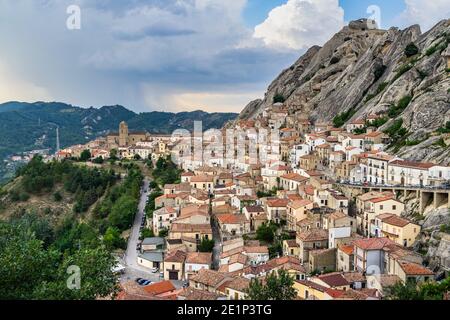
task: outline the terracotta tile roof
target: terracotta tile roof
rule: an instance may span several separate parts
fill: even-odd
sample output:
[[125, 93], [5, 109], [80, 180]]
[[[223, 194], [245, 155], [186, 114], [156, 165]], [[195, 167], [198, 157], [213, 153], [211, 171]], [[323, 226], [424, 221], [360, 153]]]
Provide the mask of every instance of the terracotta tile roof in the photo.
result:
[[223, 259], [239, 253], [242, 253], [244, 251], [244, 247], [242, 246], [241, 246], [221, 253], [220, 258]]
[[421, 169], [428, 169], [436, 165], [432, 163], [418, 162], [406, 161], [400, 160], [396, 160], [392, 162], [391, 161], [390, 166], [397, 166], [410, 168]]
[[289, 203], [289, 207], [295, 210], [300, 208], [312, 205], [313, 203], [312, 201], [305, 199], [301, 200], [297, 200]]
[[399, 202], [398, 200], [394, 199], [394, 197], [392, 196], [384, 196], [386, 197], [382, 197], [369, 200], [369, 202], [376, 203], [384, 202], [386, 201], [393, 200]]
[[331, 273], [333, 274], [329, 274], [319, 275], [317, 278], [319, 279], [328, 285], [328, 286], [333, 287], [348, 286], [349, 284], [349, 282], [344, 278], [342, 274], [338, 273]]
[[230, 257], [229, 263], [228, 263], [229, 265], [237, 263], [241, 264], [245, 266], [247, 263], [248, 257], [245, 255], [241, 253], [239, 253]]
[[295, 247], [299, 247], [299, 244], [297, 244], [296, 240], [292, 240], [293, 239], [289, 240], [285, 240], [287, 245], [289, 245], [287, 246], [293, 248]]
[[328, 231], [326, 230], [321, 229], [317, 229], [315, 230], [311, 230], [303, 232], [297, 235], [297, 238], [303, 241], [319, 241], [328, 240]]
[[348, 255], [352, 255], [354, 251], [354, 246], [352, 245], [339, 245], [338, 248], [343, 252]]
[[167, 253], [166, 258], [165, 256], [164, 262], [171, 262], [180, 263], [184, 263], [186, 259], [186, 254], [184, 251], [178, 250], [176, 251]]
[[195, 264], [200, 264], [211, 265], [212, 261], [212, 255], [211, 253], [193, 252], [189, 252], [187, 255], [186, 259], [186, 263]]
[[190, 279], [191, 281], [203, 284], [207, 286], [213, 287], [215, 288], [219, 286], [223, 281], [227, 280], [227, 275], [220, 273], [217, 271], [206, 269], [201, 269], [197, 274], [193, 275]]
[[270, 199], [266, 202], [268, 207], [286, 207], [288, 204], [289, 200], [288, 199], [284, 199], [276, 198], [274, 199]]
[[351, 120], [350, 124], [360, 124], [364, 125], [365, 123], [364, 119], [357, 119], [352, 121]]
[[263, 210], [262, 206], [256, 205], [258, 206], [246, 206], [245, 208], [247, 212], [252, 213], [259, 213], [264, 212], [264, 208]]
[[370, 239], [362, 239], [356, 240], [354, 241], [354, 245], [364, 250], [380, 250], [384, 248], [386, 246], [390, 244], [393, 244], [393, 242], [387, 238], [372, 238]]
[[291, 270], [302, 273], [306, 273], [305, 268], [300, 264], [300, 260], [297, 258], [289, 256], [282, 257], [270, 260], [267, 263], [256, 266], [249, 266], [243, 269], [243, 274], [251, 274], [257, 276], [261, 274], [266, 274], [279, 269], [287, 270]]
[[245, 216], [246, 215], [238, 214], [219, 214], [218, 213], [217, 218], [220, 224], [242, 224], [248, 221], [247, 220]]
[[294, 173], [290, 173], [281, 176], [282, 179], [291, 180], [298, 182], [302, 182], [307, 180], [310, 178], [299, 175], [301, 174]]
[[369, 200], [378, 198], [390, 196], [393, 198], [394, 196], [395, 195], [391, 192], [380, 192], [373, 191], [366, 193], [357, 197], [359, 200], [364, 201], [369, 201]]
[[285, 196], [287, 197], [287, 199], [291, 201], [302, 200], [303, 198], [298, 194], [289, 194]]
[[163, 282], [154, 283], [143, 288], [148, 294], [158, 295], [176, 290], [175, 286], [173, 285], [171, 281], [161, 281]]
[[340, 297], [336, 298], [336, 300], [367, 300], [368, 297], [369, 296], [361, 291], [357, 291], [352, 289], [348, 290], [345, 290]]
[[237, 277], [227, 283], [225, 287], [234, 290], [241, 292], [246, 292], [250, 284], [250, 280], [246, 278], [241, 277]]
[[295, 280], [296, 282], [321, 292], [325, 292], [329, 289], [327, 287], [323, 286], [311, 281], [307, 280]]
[[192, 288], [185, 288], [178, 296], [183, 298], [186, 300], [190, 301], [209, 300], [209, 301], [213, 300], [217, 300], [222, 296], [215, 293], [212, 293], [208, 291], [194, 289]]
[[331, 214], [330, 214], [329, 218], [332, 220], [337, 220], [349, 217], [348, 215], [341, 211], [336, 211]]
[[407, 276], [408, 275], [425, 275], [430, 276], [435, 274], [429, 269], [421, 265], [415, 263], [405, 262], [400, 262], [400, 266]]
[[245, 246], [243, 251], [249, 254], [259, 254], [257, 253], [264, 254], [268, 254], [269, 252], [269, 251], [267, 246]]
[[185, 172], [180, 175], [183, 177], [190, 177], [194, 176], [194, 173], [189, 171]]
[[412, 222], [409, 221], [409, 220], [399, 217], [395, 215], [391, 215], [391, 216], [381, 219], [383, 222], [384, 223], [395, 226], [400, 227], [404, 227]]
[[208, 234], [212, 233], [211, 225], [209, 224], [189, 224], [177, 223], [173, 223], [170, 230], [171, 232], [180, 233], [193, 233], [195, 232], [208, 233]]
[[350, 283], [359, 282], [366, 282], [366, 278], [364, 274], [360, 272], [356, 272], [356, 271], [354, 272], [346, 272], [342, 273], [343, 277]]
[[324, 292], [327, 293], [330, 297], [334, 298], [338, 298], [342, 296], [344, 292], [343, 290], [340, 290], [329, 288]]

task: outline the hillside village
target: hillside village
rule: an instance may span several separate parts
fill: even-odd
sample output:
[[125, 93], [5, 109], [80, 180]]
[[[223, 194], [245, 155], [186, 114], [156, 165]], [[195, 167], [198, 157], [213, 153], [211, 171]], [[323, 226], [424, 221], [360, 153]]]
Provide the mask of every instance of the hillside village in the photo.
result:
[[[151, 192], [154, 210], [149, 210], [142, 223], [156, 236], [144, 239], [138, 246], [137, 265], [148, 272], [160, 275], [160, 281], [143, 286], [129, 281], [122, 282], [121, 299], [173, 299], [186, 300], [247, 299], [252, 279], [264, 279], [274, 271], [285, 270], [295, 280], [293, 285], [299, 300], [379, 300], [386, 296], [386, 289], [398, 282], [422, 282], [445, 276], [450, 268], [448, 253], [432, 264], [416, 249], [422, 227], [420, 221], [407, 213], [406, 198], [420, 198], [417, 215], [423, 216], [432, 209], [450, 208], [450, 167], [432, 163], [411, 162], [388, 153], [393, 138], [377, 129], [381, 116], [370, 114], [340, 127], [334, 123], [313, 123], [302, 114], [290, 113], [281, 102], [276, 102], [253, 120], [238, 120], [220, 132], [225, 136], [231, 130], [249, 133], [243, 146], [233, 139], [232, 157], [226, 157], [230, 145], [207, 138], [171, 136], [153, 136], [143, 132], [129, 132], [125, 121], [120, 124], [119, 131], [84, 145], [76, 146], [59, 151], [56, 156], [60, 159], [78, 157], [87, 149], [93, 162], [112, 157], [150, 161], [154, 164], [171, 156], [182, 171], [178, 183], [162, 185], [152, 184], [145, 197]], [[265, 130], [278, 133], [263, 141], [257, 140], [257, 148], [252, 147], [254, 136]], [[197, 141], [203, 146], [200, 158], [190, 152]], [[449, 241], [448, 231], [443, 231], [441, 241]]]

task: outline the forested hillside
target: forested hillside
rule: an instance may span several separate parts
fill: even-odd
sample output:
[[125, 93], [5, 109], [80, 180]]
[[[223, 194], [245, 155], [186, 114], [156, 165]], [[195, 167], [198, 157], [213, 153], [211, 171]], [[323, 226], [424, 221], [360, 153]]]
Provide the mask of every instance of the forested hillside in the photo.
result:
[[[116, 262], [112, 252], [125, 248], [126, 240], [122, 233], [130, 227], [136, 211], [143, 177], [138, 167], [132, 163], [126, 164], [127, 174], [123, 179], [112, 170], [90, 168], [68, 161], [44, 163], [38, 155], [25, 167], [18, 172], [16, 179], [1, 189], [0, 194], [0, 289], [0, 299], [91, 299], [108, 296], [117, 292], [116, 277], [111, 270]], [[72, 265], [79, 266], [84, 284], [81, 290], [68, 290], [66, 283], [68, 277], [67, 268]]]

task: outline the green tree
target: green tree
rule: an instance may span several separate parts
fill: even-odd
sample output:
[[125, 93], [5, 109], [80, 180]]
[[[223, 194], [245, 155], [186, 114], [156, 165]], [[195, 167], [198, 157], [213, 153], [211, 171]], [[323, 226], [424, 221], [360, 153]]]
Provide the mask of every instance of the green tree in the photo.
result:
[[110, 214], [109, 219], [110, 225], [116, 227], [120, 230], [125, 230], [131, 227], [133, 219], [137, 210], [137, 200], [127, 195], [122, 195], [113, 206]]
[[198, 250], [201, 252], [212, 252], [215, 244], [214, 240], [211, 239], [211, 240], [203, 238], [201, 242], [198, 246]]
[[[49, 283], [43, 282], [35, 291], [35, 299], [56, 300], [94, 300], [98, 298], [115, 297], [119, 291], [118, 278], [116, 274], [114, 274], [113, 269], [116, 264], [116, 260], [108, 251], [103, 248], [96, 248], [94, 249], [83, 249], [70, 256], [65, 257], [57, 271], [55, 279]], [[80, 285], [79, 289], [68, 288], [67, 283], [76, 284], [69, 281], [73, 265], [80, 269]]]
[[444, 280], [440, 282], [431, 281], [425, 282], [416, 283], [415, 281], [407, 281], [406, 283], [398, 282], [394, 285], [390, 287], [385, 291], [387, 291], [386, 298], [390, 300], [442, 300], [445, 293], [450, 291], [450, 276]]
[[279, 93], [278, 93], [274, 96], [273, 101], [273, 103], [284, 103], [286, 99], [285, 99], [283, 95]]
[[91, 159], [91, 154], [89, 150], [83, 150], [81, 154], [79, 159], [81, 162], [85, 162]]
[[168, 236], [168, 232], [169, 230], [165, 228], [161, 229], [163, 230], [160, 230], [158, 235], [159, 237], [164, 238]]
[[278, 272], [273, 272], [267, 276], [264, 283], [258, 279], [252, 279], [249, 287], [247, 292], [249, 300], [294, 300], [297, 295], [297, 293], [293, 286], [294, 282], [293, 278], [289, 275], [287, 271], [283, 270], [279, 270]]
[[110, 159], [113, 160], [118, 160], [118, 150], [116, 149], [112, 149], [110, 152]]
[[277, 228], [273, 223], [267, 223], [263, 224], [258, 228], [256, 233], [257, 237], [258, 240], [263, 241], [268, 243], [272, 243], [274, 240], [275, 236], [275, 232]]
[[111, 250], [118, 249], [124, 249], [126, 244], [125, 240], [121, 237], [121, 234], [119, 229], [115, 227], [108, 227], [103, 237], [103, 241], [106, 247]]
[[419, 48], [412, 42], [408, 44], [405, 49], [404, 52], [407, 57], [411, 57], [419, 53]]
[[153, 230], [152, 230], [148, 228], [144, 228], [141, 233], [141, 237], [142, 239], [149, 238], [153, 238], [155, 236]]

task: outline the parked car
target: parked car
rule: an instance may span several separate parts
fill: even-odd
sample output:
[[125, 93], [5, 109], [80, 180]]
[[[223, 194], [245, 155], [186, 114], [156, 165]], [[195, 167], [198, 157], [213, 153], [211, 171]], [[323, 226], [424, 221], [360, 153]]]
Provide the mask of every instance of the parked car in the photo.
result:
[[152, 267], [150, 271], [153, 273], [158, 273], [159, 269], [155, 267], [153, 269]]
[[135, 282], [139, 284], [142, 280], [145, 280], [141, 278], [137, 278], [136, 277]]
[[152, 284], [152, 282], [151, 281], [146, 279], [139, 278], [135, 281], [141, 286], [146, 286]]

